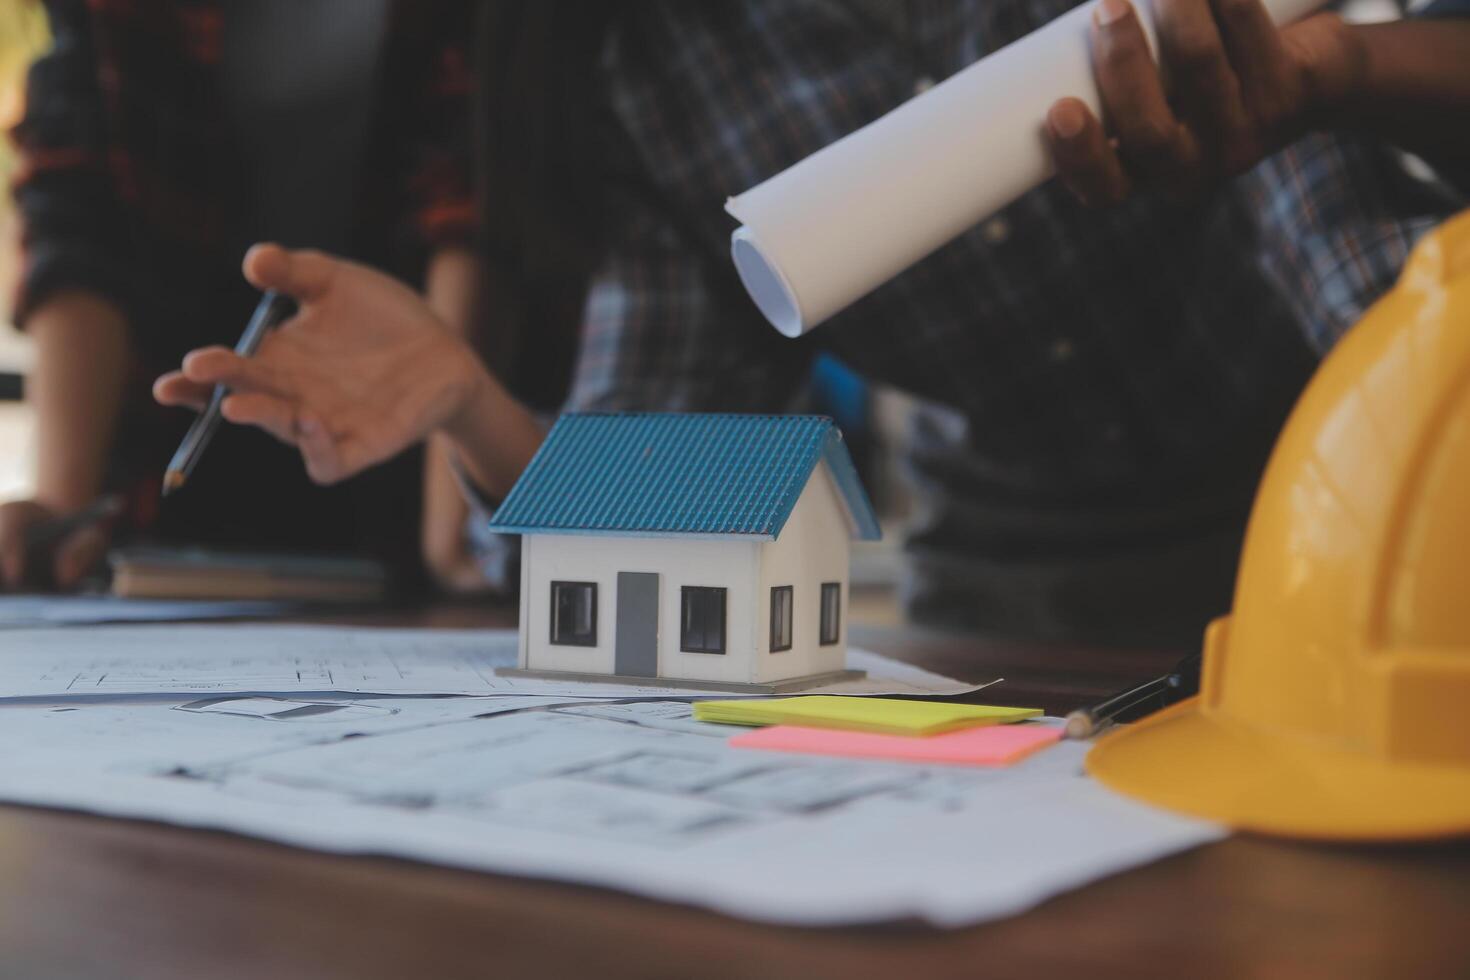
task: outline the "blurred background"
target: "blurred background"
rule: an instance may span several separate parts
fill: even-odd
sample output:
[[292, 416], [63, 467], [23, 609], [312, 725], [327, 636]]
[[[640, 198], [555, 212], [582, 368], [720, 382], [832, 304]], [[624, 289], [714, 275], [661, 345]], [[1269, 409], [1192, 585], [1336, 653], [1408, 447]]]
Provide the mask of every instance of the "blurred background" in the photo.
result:
[[[32, 414], [23, 400], [23, 382], [32, 357], [26, 337], [12, 326], [11, 311], [19, 268], [18, 223], [9, 190], [19, 162], [8, 132], [23, 115], [26, 71], [31, 61], [45, 51], [50, 40], [41, 0], [0, 0], [0, 502], [31, 495], [36, 477]], [[851, 613], [855, 621], [887, 625], [899, 622], [902, 616], [895, 586], [903, 572], [902, 531], [910, 503], [893, 454], [884, 448], [897, 444], [908, 427], [912, 405], [904, 395], [874, 388], [834, 360], [823, 358], [812, 376], [819, 410], [834, 415], [842, 425], [889, 531], [882, 542], [857, 544], [853, 573]]]
[[[10, 194], [0, 194], [0, 500], [29, 493], [34, 478], [29, 416], [21, 401], [21, 380], [28, 362], [28, 349], [22, 337], [10, 325], [9, 309], [17, 270], [16, 227]], [[22, 113], [24, 72], [31, 59], [44, 48], [47, 38], [45, 20], [37, 0], [7, 0], [0, 4], [0, 130], [8, 131]], [[11, 142], [0, 138], [0, 184], [8, 187], [16, 162]]]
[[[896, 588], [904, 573], [903, 534], [914, 507], [895, 452], [910, 437], [915, 404], [896, 392], [870, 385], [834, 360], [822, 359], [813, 376], [817, 410], [833, 415], [843, 427], [887, 530], [884, 542], [860, 546], [854, 560], [852, 617], [856, 620], [888, 625], [898, 623], [902, 616]], [[16, 218], [8, 191], [0, 194], [0, 501], [28, 496], [34, 484], [33, 424], [22, 400], [23, 379], [30, 359], [26, 339], [10, 326], [10, 309], [18, 266]], [[49, 36], [40, 0], [0, 0], [0, 132], [8, 132], [23, 113], [25, 72], [30, 60], [46, 49]], [[1354, 0], [1345, 7], [1350, 19], [1385, 20], [1401, 16], [1396, 0]], [[0, 188], [9, 188], [18, 160], [8, 137], [0, 137]]]

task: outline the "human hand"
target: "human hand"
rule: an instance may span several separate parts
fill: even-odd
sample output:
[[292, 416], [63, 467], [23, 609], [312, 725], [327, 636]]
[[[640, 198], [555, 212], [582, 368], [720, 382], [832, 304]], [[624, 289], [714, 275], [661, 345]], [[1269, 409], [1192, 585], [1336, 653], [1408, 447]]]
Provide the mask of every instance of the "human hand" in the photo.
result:
[[36, 540], [47, 526], [64, 519], [64, 515], [35, 500], [19, 500], [0, 505], [0, 591], [71, 589], [101, 560], [111, 539], [110, 522], [93, 521], [53, 541]]
[[[1307, 131], [1349, 96], [1366, 70], [1358, 36], [1334, 14], [1320, 14], [1281, 28], [1274, 25], [1260, 0], [1152, 0], [1162, 70], [1152, 59], [1140, 17], [1128, 0], [1099, 0], [1093, 12], [1092, 40], [1093, 63], [1107, 127], [1077, 98], [1059, 100], [1050, 110], [1045, 124], [1061, 181], [1087, 205], [1106, 205], [1124, 200], [1138, 188], [1152, 186], [1181, 197], [1240, 172]], [[1166, 95], [1162, 78], [1166, 73], [1171, 83]]]
[[252, 247], [244, 262], [245, 277], [258, 288], [277, 290], [298, 300], [299, 312], [267, 337], [255, 355], [246, 359], [221, 346], [190, 351], [181, 369], [163, 376], [154, 385], [155, 398], [162, 404], [203, 408], [216, 384], [226, 385], [232, 393], [222, 403], [222, 416], [232, 423], [257, 426], [300, 450], [310, 477], [319, 484], [339, 481], [390, 458], [438, 429], [452, 430], [490, 379], [474, 354], [441, 323], [411, 289], [388, 276], [364, 266], [311, 251], [288, 251], [272, 244]]

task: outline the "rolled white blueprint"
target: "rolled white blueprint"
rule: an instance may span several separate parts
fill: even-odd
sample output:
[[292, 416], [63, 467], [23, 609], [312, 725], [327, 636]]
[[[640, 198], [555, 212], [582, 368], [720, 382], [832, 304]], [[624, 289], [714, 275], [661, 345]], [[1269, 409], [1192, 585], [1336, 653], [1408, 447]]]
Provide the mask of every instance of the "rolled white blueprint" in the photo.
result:
[[[793, 338], [808, 331], [1051, 177], [1054, 170], [1044, 133], [1045, 114], [1057, 99], [1076, 96], [1100, 114], [1100, 98], [1090, 65], [1089, 28], [1092, 6], [1089, 2], [1014, 43], [999, 50], [865, 126], [727, 202], [725, 209], [743, 224], [732, 235], [732, 256], [741, 279], [760, 310], [781, 333]], [[1290, 22], [1323, 5], [1324, 0], [1263, 0], [1276, 23]], [[1146, 0], [1135, 4], [1147, 24], [1151, 17]]]

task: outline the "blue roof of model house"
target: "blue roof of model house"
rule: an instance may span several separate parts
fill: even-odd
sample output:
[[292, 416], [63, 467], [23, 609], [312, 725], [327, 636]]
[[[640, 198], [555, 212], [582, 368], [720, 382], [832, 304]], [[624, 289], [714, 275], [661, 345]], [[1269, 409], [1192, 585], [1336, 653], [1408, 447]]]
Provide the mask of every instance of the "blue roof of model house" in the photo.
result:
[[881, 537], [878, 522], [837, 427], [827, 417], [718, 414], [568, 414], [561, 417], [490, 523], [494, 530], [516, 533], [566, 533], [629, 535], [740, 535], [772, 540], [779, 535], [818, 464], [824, 461], [849, 514], [855, 538], [871, 540]]

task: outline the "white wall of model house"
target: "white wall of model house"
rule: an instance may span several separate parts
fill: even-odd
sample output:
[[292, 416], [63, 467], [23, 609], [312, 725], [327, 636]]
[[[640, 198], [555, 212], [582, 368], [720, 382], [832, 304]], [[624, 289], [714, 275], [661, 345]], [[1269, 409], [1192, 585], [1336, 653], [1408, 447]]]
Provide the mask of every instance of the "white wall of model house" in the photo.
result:
[[[524, 669], [614, 674], [618, 572], [651, 572], [659, 575], [658, 677], [738, 683], [763, 682], [842, 669], [845, 662], [847, 586], [851, 530], [844, 505], [824, 464], [816, 467], [776, 542], [739, 537], [528, 534], [523, 537], [520, 666]], [[683, 586], [726, 588], [725, 654], [687, 652], [680, 649]], [[552, 582], [596, 582], [597, 598], [596, 646], [570, 646], [551, 643]], [[790, 584], [793, 591], [792, 648], [774, 653], [770, 650], [771, 587]], [[821, 584], [839, 582], [841, 593], [841, 627], [837, 644], [819, 644]]]
[[[522, 545], [522, 595], [521, 666], [525, 669], [615, 674], [615, 651], [618, 572], [649, 572], [659, 574], [658, 676], [722, 682], [750, 682], [751, 656], [738, 653], [755, 649], [753, 618], [739, 612], [750, 609], [758, 574], [757, 541], [728, 538], [640, 537], [565, 534], [527, 534]], [[681, 586], [716, 586], [727, 589], [726, 655], [680, 652]], [[597, 583], [596, 646], [557, 645], [551, 642], [551, 594], [554, 581]]]
[[[757, 683], [840, 670], [845, 666], [847, 607], [851, 529], [846, 510], [825, 465], [817, 465], [778, 540], [763, 545], [760, 555], [760, 575], [756, 610], [758, 646], [753, 681]], [[792, 587], [793, 613], [791, 650], [770, 652], [771, 589], [788, 585]], [[823, 583], [838, 583], [840, 596], [837, 643], [825, 645], [820, 644], [821, 588]]]

